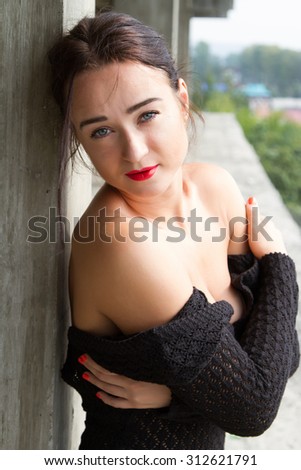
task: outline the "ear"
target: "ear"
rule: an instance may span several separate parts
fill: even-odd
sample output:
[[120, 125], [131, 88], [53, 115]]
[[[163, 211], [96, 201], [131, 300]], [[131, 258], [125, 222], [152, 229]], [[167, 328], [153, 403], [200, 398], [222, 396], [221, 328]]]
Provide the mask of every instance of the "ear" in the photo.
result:
[[186, 121], [188, 119], [189, 115], [189, 98], [187, 85], [185, 81], [181, 78], [178, 81], [178, 89], [177, 94], [179, 99], [182, 106], [183, 115]]

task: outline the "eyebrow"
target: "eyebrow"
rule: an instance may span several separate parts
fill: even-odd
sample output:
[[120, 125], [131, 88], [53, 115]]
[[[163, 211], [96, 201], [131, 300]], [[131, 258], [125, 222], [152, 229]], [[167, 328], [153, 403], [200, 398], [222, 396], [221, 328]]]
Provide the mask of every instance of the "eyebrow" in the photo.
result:
[[[128, 108], [126, 111], [127, 114], [131, 114], [142, 107], [155, 101], [163, 101], [161, 100], [163, 99], [154, 97], [155, 98], [149, 98]], [[80, 122], [80, 128], [81, 130], [84, 126], [100, 122], [104, 122], [104, 121], [108, 120], [107, 116], [101, 115], [103, 116], [97, 116], [84, 120]]]
[[130, 114], [142, 107], [155, 101], [163, 101], [161, 100], [163, 99], [154, 97], [155, 98], [150, 98], [143, 101], [139, 103], [128, 108], [126, 112], [129, 114]]

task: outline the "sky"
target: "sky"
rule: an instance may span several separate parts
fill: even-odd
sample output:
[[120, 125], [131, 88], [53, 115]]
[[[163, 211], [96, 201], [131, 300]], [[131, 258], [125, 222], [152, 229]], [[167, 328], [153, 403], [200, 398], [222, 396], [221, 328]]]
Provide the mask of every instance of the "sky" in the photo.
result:
[[245, 47], [254, 44], [265, 44], [276, 45], [280, 47], [301, 51], [301, 0], [234, 0], [234, 9], [229, 11], [227, 18], [192, 18], [190, 25], [190, 42], [192, 46], [201, 41], [207, 42], [210, 46], [212, 52], [219, 55], [226, 55], [232, 52], [238, 52]]

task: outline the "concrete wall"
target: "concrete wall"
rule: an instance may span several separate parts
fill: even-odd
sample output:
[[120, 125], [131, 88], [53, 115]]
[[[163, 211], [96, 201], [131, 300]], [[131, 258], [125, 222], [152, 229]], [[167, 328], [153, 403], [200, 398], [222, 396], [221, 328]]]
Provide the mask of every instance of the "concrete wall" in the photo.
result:
[[[63, 25], [75, 20], [85, 12], [94, 10], [94, 2], [77, 0], [70, 1], [54, 0], [50, 2], [37, 0], [1, 0], [2, 37], [1, 42], [1, 105], [4, 111], [1, 115], [1, 133], [0, 137], [1, 155], [0, 198], [1, 218], [1, 254], [0, 379], [0, 449], [45, 449], [68, 448], [70, 444], [70, 427], [71, 405], [69, 388], [62, 383], [59, 372], [64, 358], [66, 330], [69, 319], [68, 304], [66, 300], [66, 256], [55, 243], [50, 243], [48, 238], [42, 243], [28, 243], [27, 238], [32, 232], [28, 230], [28, 220], [35, 216], [40, 216], [44, 229], [48, 228], [50, 207], [56, 207], [57, 197], [58, 165], [57, 153], [58, 135], [57, 127], [58, 114], [49, 92], [49, 71], [46, 56], [46, 52], [56, 36], [62, 33]], [[85, 177], [80, 184], [83, 197], [81, 203], [89, 198], [91, 185]], [[83, 207], [72, 207], [72, 212], [79, 216]]]

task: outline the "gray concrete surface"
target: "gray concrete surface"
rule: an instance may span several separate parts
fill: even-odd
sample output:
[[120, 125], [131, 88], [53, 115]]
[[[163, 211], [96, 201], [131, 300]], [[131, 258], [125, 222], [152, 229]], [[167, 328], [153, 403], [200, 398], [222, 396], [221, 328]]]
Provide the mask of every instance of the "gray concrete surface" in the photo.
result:
[[[297, 268], [299, 285], [301, 285], [301, 233], [300, 228], [294, 221], [283, 202], [278, 192], [272, 184], [264, 170], [254, 150], [246, 140], [241, 128], [232, 114], [210, 113], [205, 115], [205, 125], [197, 120], [197, 137], [191, 145], [189, 161], [208, 161], [223, 167], [230, 172], [236, 181], [246, 199], [250, 196], [255, 196], [260, 206], [261, 212], [266, 215], [272, 215], [276, 224], [283, 234], [289, 254], [294, 259]], [[228, 435], [226, 442], [226, 449], [244, 449], [287, 450], [291, 449], [301, 450], [300, 420], [301, 416], [301, 367], [289, 381], [284, 396], [279, 412], [273, 424], [261, 437], [244, 438]], [[301, 332], [301, 302], [299, 302], [299, 313], [297, 324], [299, 335]]]
[[1, 84], [1, 160], [0, 193], [1, 225], [0, 229], [1, 257], [0, 376], [0, 449], [39, 449], [56, 447], [66, 424], [67, 413], [62, 412], [66, 397], [57, 373], [64, 344], [57, 342], [62, 326], [62, 319], [57, 314], [57, 306], [60, 299], [63, 312], [64, 307], [58, 282], [58, 268], [63, 262], [54, 243], [27, 243], [28, 221], [35, 216], [48, 218], [48, 208], [56, 205], [57, 178], [58, 174], [56, 152], [57, 140], [53, 133], [57, 114], [47, 89], [47, 61], [45, 53], [55, 35], [61, 31], [62, 25], [59, 1], [42, 5], [36, 1], [21, 2], [1, 2], [2, 40], [1, 44], [3, 80]]
[[[45, 449], [67, 449], [70, 445], [71, 411], [71, 389], [60, 380], [60, 370], [66, 350], [66, 329], [70, 322], [68, 308], [66, 278], [66, 261], [63, 251], [49, 237], [50, 227], [55, 228], [49, 217], [49, 209], [57, 207], [58, 165], [58, 111], [50, 95], [49, 68], [46, 53], [56, 37], [62, 33], [64, 26], [80, 18], [85, 14], [94, 12], [94, 0], [54, 0], [50, 2], [42, 2], [38, 0], [0, 1], [1, 45], [0, 104], [1, 108], [0, 125], [1, 166], [0, 183], [0, 253], [1, 273], [0, 292], [1, 304], [0, 327], [0, 449], [14, 450]], [[28, 224], [33, 217], [38, 217], [46, 239], [42, 241], [37, 232], [29, 229]], [[77, 207], [73, 199], [73, 213], [77, 216], [84, 197], [83, 178], [76, 192], [82, 197]], [[28, 242], [28, 235], [40, 238], [40, 243]], [[66, 185], [66, 192], [70, 193], [70, 180]], [[88, 189], [91, 194], [91, 180], [89, 176]]]

